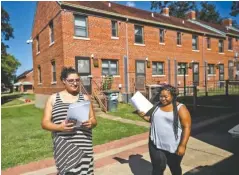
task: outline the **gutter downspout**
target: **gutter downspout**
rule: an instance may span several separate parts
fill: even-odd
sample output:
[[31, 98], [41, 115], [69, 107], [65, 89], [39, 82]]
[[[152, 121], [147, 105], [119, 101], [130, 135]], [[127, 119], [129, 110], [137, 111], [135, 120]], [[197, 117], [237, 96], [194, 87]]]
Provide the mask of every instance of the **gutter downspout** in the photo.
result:
[[202, 49], [202, 60], [204, 67], [203, 65], [204, 69], [204, 75], [203, 73], [204, 77], [205, 91], [205, 96], [208, 96], [207, 83], [207, 64], [204, 58], [204, 49], [205, 35], [206, 35], [204, 32], [203, 36]]
[[129, 56], [128, 41], [128, 23], [129, 19], [127, 17], [126, 19], [125, 26], [125, 30], [126, 38], [125, 36], [126, 40], [126, 56], [125, 60], [127, 69], [126, 67], [125, 71], [127, 71], [124, 73], [128, 74], [124, 77], [128, 78], [125, 80], [126, 93], [126, 96], [127, 100], [126, 100], [128, 104], [129, 94], [130, 89], [129, 78]]

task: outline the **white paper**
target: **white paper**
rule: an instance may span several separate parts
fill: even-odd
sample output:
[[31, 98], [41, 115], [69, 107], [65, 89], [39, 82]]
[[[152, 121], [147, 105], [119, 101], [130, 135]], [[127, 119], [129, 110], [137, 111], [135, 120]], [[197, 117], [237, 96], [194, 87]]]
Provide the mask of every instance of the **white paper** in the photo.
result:
[[148, 101], [138, 90], [131, 99], [131, 102], [135, 108], [136, 109], [142, 112], [147, 113], [153, 106], [150, 101]]
[[81, 126], [82, 122], [89, 120], [90, 103], [90, 101], [81, 101], [83, 102], [79, 102], [71, 104], [70, 104], [67, 112], [67, 116], [66, 121], [69, 122], [69, 120], [77, 120], [75, 127], [77, 127]]
[[228, 131], [233, 137], [235, 137], [239, 138], [239, 124], [237, 125]]

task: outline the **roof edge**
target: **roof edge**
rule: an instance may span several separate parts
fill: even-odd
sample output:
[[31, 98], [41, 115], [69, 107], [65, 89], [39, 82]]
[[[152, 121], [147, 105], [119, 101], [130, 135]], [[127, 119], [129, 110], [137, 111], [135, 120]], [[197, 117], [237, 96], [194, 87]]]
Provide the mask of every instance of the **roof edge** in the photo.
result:
[[72, 7], [80, 9], [87, 10], [100, 13], [106, 14], [118, 17], [123, 17], [123, 18], [136, 20], [149, 23], [154, 24], [163, 25], [168, 27], [177, 28], [175, 29], [180, 29], [192, 32], [196, 32], [196, 33], [212, 35], [218, 37], [225, 37], [223, 36], [211, 33], [198, 31], [199, 30], [194, 30], [187, 28], [182, 27], [178, 27], [178, 26], [165, 23], [157, 22], [149, 20], [142, 19], [134, 17], [123, 15], [115, 13], [109, 12], [102, 10], [97, 9], [83, 6], [74, 4], [71, 4], [66, 2], [62, 2], [61, 5], [61, 6], [65, 5], [64, 6]]
[[224, 36], [225, 37], [226, 37], [226, 33], [214, 28], [214, 27], [209, 26], [205, 24], [200, 23], [200, 22], [195, 20], [191, 20], [189, 19], [188, 21], [195, 24], [205, 28], [212, 31], [216, 32]]

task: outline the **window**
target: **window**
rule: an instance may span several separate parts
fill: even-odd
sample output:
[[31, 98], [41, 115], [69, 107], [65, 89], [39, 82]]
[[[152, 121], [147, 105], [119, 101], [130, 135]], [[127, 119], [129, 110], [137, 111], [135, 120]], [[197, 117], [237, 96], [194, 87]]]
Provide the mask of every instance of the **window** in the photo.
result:
[[152, 65], [152, 74], [155, 75], [164, 75], [164, 63], [162, 62], [153, 62]]
[[55, 61], [53, 61], [51, 62], [52, 68], [52, 82], [56, 82], [56, 68]]
[[219, 48], [219, 53], [223, 53], [224, 51], [224, 45], [223, 40], [219, 40], [218, 46]]
[[211, 49], [211, 38], [207, 37], [207, 49]]
[[39, 65], [38, 68], [38, 82], [39, 84], [42, 83], [41, 71], [41, 67]]
[[198, 36], [196, 35], [192, 35], [192, 49], [194, 50], [198, 50]]
[[40, 45], [39, 40], [39, 36], [37, 36], [36, 39], [36, 48], [38, 54], [40, 51]]
[[208, 64], [208, 73], [209, 75], [212, 74], [210, 75], [215, 74], [215, 65], [213, 64]]
[[181, 41], [181, 32], [177, 32], [177, 45], [181, 45], [182, 44]]
[[102, 60], [102, 75], [118, 75], [118, 61], [114, 60]]
[[229, 37], [228, 40], [228, 50], [233, 50], [233, 48], [232, 41], [233, 41], [231, 37]]
[[164, 43], [165, 42], [164, 37], [164, 33], [165, 35], [164, 30], [165, 29], [160, 29], [160, 43]]
[[118, 26], [117, 21], [111, 21], [112, 27], [112, 37], [118, 37]]
[[87, 17], [85, 16], [75, 16], [75, 22], [74, 20], [75, 30], [75, 36], [80, 37], [88, 37], [88, 32], [87, 25], [88, 27], [87, 22]]
[[143, 34], [144, 36], [143, 32], [143, 28], [144, 27], [135, 25], [135, 43], [144, 44], [144, 41]]
[[53, 22], [52, 20], [49, 24], [50, 32], [50, 43], [53, 43], [54, 41], [54, 29]]
[[181, 63], [183, 62], [179, 63], [178, 64], [178, 75], [184, 75], [184, 68], [186, 70], [186, 74], [188, 74], [188, 70], [187, 63]]

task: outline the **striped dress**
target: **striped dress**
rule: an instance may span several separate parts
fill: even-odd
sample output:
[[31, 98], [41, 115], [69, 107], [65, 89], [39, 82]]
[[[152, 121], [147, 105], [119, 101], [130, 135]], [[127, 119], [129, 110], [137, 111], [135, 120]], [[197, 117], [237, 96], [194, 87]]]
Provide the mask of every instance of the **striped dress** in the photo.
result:
[[[94, 175], [93, 168], [93, 154], [92, 137], [92, 133], [91, 129], [84, 128], [82, 127], [70, 132], [52, 132], [53, 141], [54, 149], [54, 157], [58, 173], [60, 175], [74, 174], [79, 175]], [[57, 93], [55, 103], [53, 107], [52, 114], [52, 123], [59, 124], [65, 120], [67, 115], [67, 109], [71, 103], [64, 103], [61, 99], [59, 93]], [[81, 94], [79, 94], [78, 102], [84, 100], [84, 96]]]

